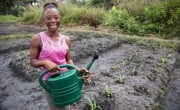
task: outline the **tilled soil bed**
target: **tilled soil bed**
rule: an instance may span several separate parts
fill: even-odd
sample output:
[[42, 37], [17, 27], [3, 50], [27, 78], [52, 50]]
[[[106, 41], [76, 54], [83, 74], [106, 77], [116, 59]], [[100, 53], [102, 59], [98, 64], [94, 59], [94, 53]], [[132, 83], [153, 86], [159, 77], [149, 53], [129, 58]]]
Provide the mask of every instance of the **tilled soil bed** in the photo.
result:
[[[83, 98], [79, 101], [71, 105], [72, 110], [90, 110], [91, 108], [88, 99], [96, 103], [96, 110], [154, 110], [164, 108], [160, 106], [161, 99], [163, 99], [168, 89], [168, 85], [171, 78], [174, 74], [173, 70], [179, 71], [179, 66], [177, 66], [178, 62], [179, 55], [176, 51], [164, 48], [151, 46], [151, 44], [141, 45], [130, 44], [126, 42], [118, 41], [113, 37], [105, 34], [100, 35], [93, 33], [90, 33], [81, 35], [74, 34], [68, 35], [71, 37], [72, 43], [71, 53], [74, 61], [77, 66], [85, 66], [90, 61], [94, 51], [97, 50], [99, 51], [99, 59], [95, 61], [90, 70], [93, 74], [92, 78], [84, 82], [83, 88], [82, 90]], [[0, 109], [5, 110], [48, 110], [48, 107], [43, 89], [38, 83], [38, 77], [41, 72], [38, 68], [32, 68], [29, 64], [29, 53], [30, 39], [22, 39], [25, 41], [19, 40], [12, 40], [0, 42], [1, 52], [3, 52], [0, 56], [0, 70], [1, 74], [0, 81], [1, 85], [0, 86], [1, 89], [0, 94]], [[174, 97], [178, 100], [180, 98]], [[12, 44], [14, 45], [12, 48]], [[178, 102], [174, 105], [178, 104]]]

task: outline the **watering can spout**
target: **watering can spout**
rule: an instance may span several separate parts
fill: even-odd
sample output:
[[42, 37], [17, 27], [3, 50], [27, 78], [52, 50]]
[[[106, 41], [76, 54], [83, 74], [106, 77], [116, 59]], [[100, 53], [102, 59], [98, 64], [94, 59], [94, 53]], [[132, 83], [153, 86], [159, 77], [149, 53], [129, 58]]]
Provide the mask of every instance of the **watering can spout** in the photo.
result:
[[[94, 54], [92, 60], [86, 65], [86, 69], [89, 70], [96, 59], [97, 60], [99, 58], [99, 54], [97, 50], [94, 52]], [[83, 77], [79, 77], [79, 81], [80, 89], [82, 89], [84, 81], [85, 80], [81, 78]], [[86, 72], [81, 75], [84, 76], [82, 75], [87, 75], [87, 74]], [[79, 75], [79, 72], [78, 73]]]

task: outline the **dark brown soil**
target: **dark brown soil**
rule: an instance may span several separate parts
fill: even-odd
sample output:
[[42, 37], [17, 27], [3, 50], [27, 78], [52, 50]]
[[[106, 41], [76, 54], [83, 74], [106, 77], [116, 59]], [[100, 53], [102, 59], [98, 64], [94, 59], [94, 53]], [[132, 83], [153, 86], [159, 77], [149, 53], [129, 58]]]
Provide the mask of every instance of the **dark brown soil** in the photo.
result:
[[[88, 81], [84, 83], [82, 91], [84, 97], [79, 101], [71, 105], [72, 110], [91, 110], [87, 98], [95, 101], [97, 105], [96, 110], [155, 110], [159, 109], [172, 110], [178, 110], [180, 107], [180, 92], [180, 80], [179, 55], [176, 51], [150, 45], [140, 45], [130, 44], [120, 41], [115, 40], [113, 37], [102, 33], [101, 35], [95, 33], [86, 33], [76, 34], [78, 33], [63, 33], [70, 36], [72, 41], [72, 47], [71, 49], [72, 57], [76, 65], [85, 67], [90, 60], [95, 50], [99, 50], [99, 59], [95, 61], [90, 70], [93, 74], [92, 78]], [[10, 39], [12, 40], [0, 41], [0, 84], [0, 110], [48, 110], [48, 107], [43, 89], [38, 82], [38, 77], [41, 72], [38, 68], [32, 68], [29, 64], [29, 55], [30, 39]], [[22, 26], [17, 24], [7, 23], [0, 23], [0, 35], [15, 34], [24, 34], [35, 33], [45, 29], [40, 28], [35, 28], [31, 26]], [[124, 81], [122, 82], [117, 79], [124, 76]], [[111, 91], [111, 95], [107, 95], [107, 88]], [[167, 90], [171, 91], [166, 93]]]

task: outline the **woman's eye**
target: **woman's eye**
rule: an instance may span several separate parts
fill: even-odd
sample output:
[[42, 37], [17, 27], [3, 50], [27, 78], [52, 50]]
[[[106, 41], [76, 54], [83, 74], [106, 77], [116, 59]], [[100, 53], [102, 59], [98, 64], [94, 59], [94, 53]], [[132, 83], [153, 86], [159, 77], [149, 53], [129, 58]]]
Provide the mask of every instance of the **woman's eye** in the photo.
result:
[[50, 17], [46, 17], [47, 20], [50, 20], [52, 18]]
[[57, 16], [53, 18], [58, 19], [60, 18]]

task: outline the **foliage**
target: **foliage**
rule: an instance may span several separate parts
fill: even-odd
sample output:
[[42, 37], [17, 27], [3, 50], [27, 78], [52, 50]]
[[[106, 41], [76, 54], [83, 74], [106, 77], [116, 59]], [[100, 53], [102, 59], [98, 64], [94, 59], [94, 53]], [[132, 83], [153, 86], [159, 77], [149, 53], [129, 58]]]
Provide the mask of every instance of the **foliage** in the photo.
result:
[[21, 15], [24, 10], [24, 8], [22, 8], [29, 4], [33, 5], [32, 4], [33, 2], [37, 2], [37, 0], [4, 0], [6, 1], [1, 0], [0, 3], [0, 10], [3, 10], [1, 11], [0, 12], [1, 15], [6, 14], [12, 14], [16, 16], [17, 16]]
[[34, 7], [30, 5], [26, 8], [26, 10], [23, 14], [21, 18], [21, 21], [27, 24], [42, 24], [43, 20], [42, 22], [43, 17], [42, 14], [42, 9], [41, 11], [38, 7]]
[[[134, 34], [138, 35], [143, 36], [150, 34], [155, 34], [160, 36], [161, 38], [168, 39], [179, 36], [180, 30], [180, 25], [179, 27], [180, 21], [179, 22], [180, 16], [180, 5], [180, 1], [176, 0], [167, 0], [163, 1], [157, 0], [153, 0], [149, 2], [145, 0], [140, 1], [134, 0], [131, 2], [123, 0], [122, 1], [112, 0], [109, 1], [105, 0], [93, 0], [89, 1], [86, 1], [87, 4], [82, 7], [74, 5], [68, 4], [60, 4], [60, 6], [61, 22], [62, 26], [78, 26], [76, 25], [92, 26], [96, 28], [100, 25], [109, 27], [118, 30], [122, 30], [127, 33], [130, 34]], [[22, 17], [23, 21], [30, 24], [38, 24], [42, 23], [42, 17], [40, 9], [36, 6], [32, 7], [31, 5], [31, 9], [27, 8]], [[117, 9], [114, 5], [111, 10], [105, 10], [101, 8], [93, 8], [87, 5], [88, 3], [94, 6], [99, 5], [96, 7], [105, 7], [105, 2], [115, 4], [119, 7]], [[119, 6], [121, 2], [121, 4], [125, 3], [129, 5], [127, 6], [131, 6], [135, 8], [131, 9], [126, 6], [123, 7], [123, 5]], [[71, 2], [75, 1], [75, 4], [80, 4], [75, 0], [71, 0]], [[21, 8], [16, 8], [18, 9], [13, 9], [16, 10], [21, 10]], [[140, 5], [136, 6], [138, 5], [134, 3], [139, 3]], [[152, 2], [154, 1], [160, 1], [158, 2]], [[84, 1], [80, 1], [78, 2], [82, 2]]]
[[[80, 8], [73, 5], [69, 5], [71, 4], [67, 5], [62, 5], [60, 8], [60, 13], [62, 17], [61, 23], [62, 21], [62, 25], [87, 25], [96, 27], [101, 24], [102, 20], [103, 20], [104, 12], [102, 9], [90, 8], [86, 8], [82, 7]], [[97, 11], [98, 10], [100, 11]]]
[[117, 10], [115, 6], [113, 6], [111, 11], [109, 12], [111, 13], [108, 13], [105, 19], [105, 25], [113, 27], [118, 27], [123, 29], [130, 34], [136, 34], [134, 33], [141, 34], [143, 33], [140, 31], [140, 27], [139, 23], [134, 19], [136, 18], [131, 17], [126, 9], [121, 10]]

